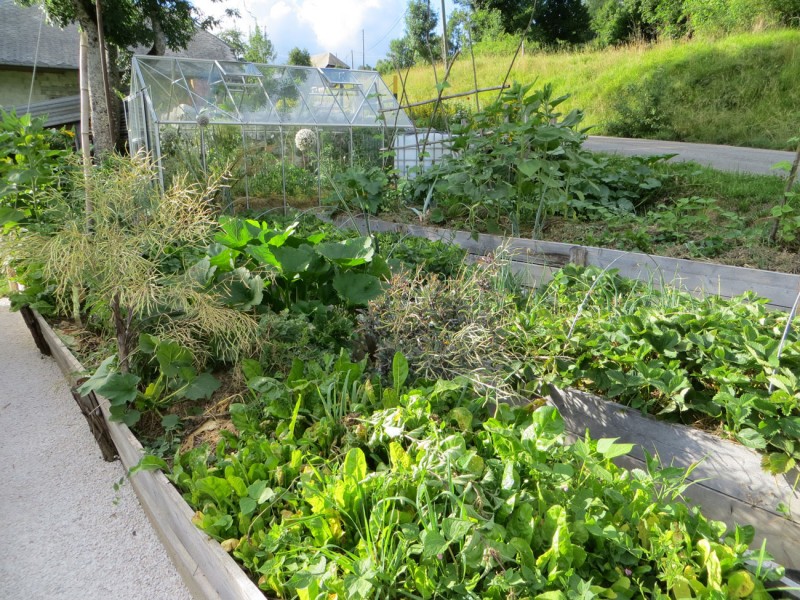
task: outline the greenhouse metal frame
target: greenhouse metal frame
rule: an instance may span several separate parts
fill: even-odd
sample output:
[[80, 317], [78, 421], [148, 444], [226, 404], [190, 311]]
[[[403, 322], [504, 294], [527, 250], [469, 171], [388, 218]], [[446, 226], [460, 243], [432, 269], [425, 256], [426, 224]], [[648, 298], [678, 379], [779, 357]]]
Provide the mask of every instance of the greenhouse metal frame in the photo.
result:
[[[245, 198], [249, 208], [251, 170], [247, 162], [254, 159], [248, 146], [273, 147], [281, 163], [282, 192], [284, 209], [287, 201], [286, 182], [286, 159], [297, 160], [292, 137], [302, 128], [315, 132], [316, 156], [321, 157], [322, 136], [344, 136], [352, 167], [354, 152], [354, 130], [362, 130], [381, 138], [374, 154], [390, 145], [397, 131], [414, 130], [414, 125], [376, 71], [272, 65], [240, 62], [167, 57], [133, 56], [132, 61], [131, 93], [125, 102], [130, 152], [147, 152], [159, 166], [159, 177], [164, 186], [165, 148], [179, 138], [186, 148], [196, 149], [198, 156], [191, 157], [200, 173], [208, 175], [208, 161], [222, 130], [229, 146], [234, 136], [239, 138]], [[321, 196], [322, 174], [317, 161], [317, 197]]]

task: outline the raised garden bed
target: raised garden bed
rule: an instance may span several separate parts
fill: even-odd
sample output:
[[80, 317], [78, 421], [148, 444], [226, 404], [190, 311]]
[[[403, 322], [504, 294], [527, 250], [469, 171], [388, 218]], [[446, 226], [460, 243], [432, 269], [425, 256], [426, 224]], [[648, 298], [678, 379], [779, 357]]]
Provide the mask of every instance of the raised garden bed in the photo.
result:
[[[694, 462], [703, 459], [690, 478], [695, 481], [688, 494], [708, 516], [729, 523], [752, 524], [757, 528], [758, 540], [767, 539], [767, 549], [789, 569], [798, 569], [796, 548], [800, 546], [800, 523], [783, 517], [771, 508], [774, 501], [786, 502], [794, 511], [800, 511], [800, 496], [782, 479], [769, 477], [760, 470], [758, 457], [745, 449], [693, 429], [663, 423], [642, 416], [638, 411], [578, 391], [553, 389], [549, 400], [562, 413], [569, 432], [580, 438], [587, 428], [594, 437], [611, 436], [637, 445], [632, 452], [620, 461], [629, 468], [638, 468], [644, 465], [643, 449], [657, 453], [665, 464], [685, 467]], [[139, 471], [130, 477], [132, 485], [154, 528], [191, 593], [196, 599], [243, 600], [263, 599], [264, 595], [216, 541], [195, 527], [192, 521], [193, 511], [161, 472]], [[139, 463], [144, 454], [142, 447], [126, 425], [110, 421], [107, 401], [101, 397], [99, 404], [122, 463], [129, 470]], [[58, 365], [71, 385], [75, 385], [84, 369], [42, 317], [37, 314], [36, 319]], [[787, 577], [778, 583], [783, 587], [800, 589], [800, 584]], [[784, 591], [784, 598], [800, 598], [800, 592]]]
[[[386, 231], [404, 233], [433, 240], [440, 240], [458, 245], [474, 256], [485, 256], [502, 248], [509, 252], [512, 270], [522, 277], [523, 282], [535, 286], [549, 281], [553, 273], [568, 263], [617, 269], [622, 277], [650, 282], [656, 289], [668, 285], [700, 294], [715, 294], [729, 299], [749, 291], [770, 300], [769, 306], [779, 310], [790, 311], [800, 295], [800, 275], [782, 273], [696, 261], [608, 249], [485, 234], [474, 236], [471, 232], [385, 221], [372, 218], [369, 223], [372, 232]], [[358, 228], [362, 233], [366, 231], [364, 218], [338, 219], [341, 226]]]
[[[688, 478], [694, 484], [687, 490], [686, 497], [699, 506], [707, 517], [722, 521], [731, 527], [734, 523], [754, 525], [756, 532], [755, 548], [765, 539], [767, 550], [778, 562], [791, 569], [800, 570], [800, 492], [789, 483], [799, 475], [796, 471], [780, 476], [772, 476], [761, 468], [761, 455], [745, 447], [693, 428], [659, 421], [627, 406], [579, 390], [561, 390], [551, 387], [549, 401], [558, 408], [570, 432], [579, 439], [588, 430], [593, 438], [614, 437], [623, 442], [635, 444], [634, 450], [618, 460], [626, 468], [643, 468], [646, 463], [645, 452], [659, 456], [663, 464], [684, 468], [698, 463]], [[789, 515], [780, 513], [776, 508], [782, 504], [788, 509]]]
[[[138, 471], [130, 476], [130, 482], [155, 531], [194, 598], [198, 600], [263, 600], [264, 595], [216, 541], [204, 533], [191, 522], [194, 513], [161, 471]], [[100, 409], [123, 466], [128, 470], [138, 465], [144, 455], [143, 447], [125, 424], [110, 420], [109, 405], [106, 399], [98, 397]], [[44, 319], [36, 313], [36, 320], [57, 364], [72, 388], [86, 371]]]

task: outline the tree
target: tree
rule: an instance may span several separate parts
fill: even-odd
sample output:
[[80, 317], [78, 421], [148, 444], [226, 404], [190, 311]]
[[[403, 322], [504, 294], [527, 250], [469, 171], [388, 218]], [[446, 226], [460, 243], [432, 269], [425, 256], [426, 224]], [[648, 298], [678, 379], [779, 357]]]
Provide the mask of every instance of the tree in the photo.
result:
[[591, 17], [591, 24], [595, 41], [599, 46], [603, 47], [627, 41], [632, 37], [636, 29], [636, 25], [641, 19], [626, 6], [616, 0], [599, 0], [588, 5]]
[[797, 27], [800, 22], [800, 0], [766, 0], [767, 8], [774, 12], [781, 22], [787, 25], [791, 25]]
[[249, 37], [246, 50], [243, 56], [245, 61], [257, 63], [271, 63], [275, 58], [277, 53], [272, 42], [267, 35], [266, 28], [259, 28], [257, 21], [255, 27]]
[[438, 22], [438, 14], [431, 10], [429, 2], [425, 0], [410, 0], [406, 17], [406, 36], [407, 44], [413, 51], [415, 64], [420, 59], [430, 63], [441, 58], [441, 37], [435, 33]]
[[529, 22], [534, 3], [529, 0], [468, 0], [468, 4], [473, 11], [477, 10], [488, 11], [496, 11], [500, 13], [502, 24], [506, 33], [520, 33], [526, 29]]
[[563, 42], [574, 44], [585, 42], [592, 36], [590, 15], [582, 0], [539, 0], [534, 10], [534, 27], [532, 31], [532, 37], [546, 45], [551, 45]]
[[415, 54], [414, 49], [408, 38], [399, 39], [390, 41], [389, 57], [396, 68], [400, 69], [409, 68], [415, 64]]
[[[185, 48], [198, 26], [207, 28], [216, 24], [216, 20], [204, 17], [188, 0], [105, 0], [100, 4], [104, 35], [107, 45], [106, 65], [115, 65], [117, 50], [142, 45], [152, 47], [155, 54], [163, 54], [166, 48], [176, 49]], [[103, 64], [101, 60], [101, 53], [96, 0], [44, 0], [44, 8], [50, 21], [62, 27], [76, 22], [86, 34], [88, 42], [88, 61], [92, 131], [95, 153], [101, 155], [114, 150], [114, 115], [120, 112], [114, 103], [110, 106], [106, 99]], [[27, 6], [38, 4], [40, 0], [18, 0], [20, 4]], [[116, 80], [116, 74], [111, 66], [105, 74]]]
[[240, 61], [243, 60], [244, 55], [248, 48], [247, 43], [243, 36], [242, 32], [235, 28], [225, 30], [219, 33], [217, 37], [227, 44], [232, 50], [236, 59]]
[[306, 49], [300, 49], [298, 46], [290, 50], [288, 57], [288, 65], [304, 66], [311, 67], [311, 59], [309, 51]]
[[469, 38], [475, 44], [482, 41], [489, 41], [499, 39], [505, 32], [502, 19], [502, 15], [497, 9], [483, 10], [479, 9], [471, 10], [459, 8], [453, 11], [448, 20], [448, 28], [452, 30], [450, 45], [460, 47], [468, 45]]

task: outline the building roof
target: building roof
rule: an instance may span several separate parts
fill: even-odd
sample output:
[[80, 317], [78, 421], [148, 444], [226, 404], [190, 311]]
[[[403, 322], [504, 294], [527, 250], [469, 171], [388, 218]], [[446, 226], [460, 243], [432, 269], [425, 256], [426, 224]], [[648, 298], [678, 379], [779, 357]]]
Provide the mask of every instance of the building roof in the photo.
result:
[[75, 95], [32, 103], [29, 105], [20, 105], [11, 109], [19, 115], [29, 112], [33, 118], [45, 116], [45, 120], [44, 127], [56, 127], [64, 125], [79, 123], [81, 119], [80, 104], [80, 96]]
[[[79, 49], [79, 33], [77, 25], [73, 24], [64, 29], [60, 29], [49, 24], [39, 7], [21, 7], [12, 0], [0, 0], [0, 65], [32, 67], [35, 61], [39, 68], [78, 69]], [[35, 55], [38, 41], [38, 56]]]
[[[35, 60], [38, 68], [79, 69], [79, 33], [77, 25], [73, 24], [61, 29], [48, 23], [40, 7], [25, 7], [17, 5], [13, 0], [0, 0], [0, 66], [33, 67]], [[166, 55], [176, 57], [203, 58], [217, 60], [234, 60], [234, 55], [230, 47], [217, 37], [203, 30], [198, 30], [186, 49], [177, 51], [167, 50]], [[138, 48], [137, 52], [146, 53], [150, 48]]]
[[[189, 42], [187, 48], [175, 51], [168, 48], [163, 56], [169, 57], [186, 58], [198, 58], [214, 60], [231, 61], [236, 60], [233, 50], [223, 41], [213, 34], [202, 29], [198, 29], [193, 37]], [[141, 47], [134, 50], [134, 54], [147, 54], [150, 48]]]
[[318, 68], [338, 68], [349, 69], [350, 67], [340, 59], [330, 52], [316, 54], [311, 56], [311, 65]]

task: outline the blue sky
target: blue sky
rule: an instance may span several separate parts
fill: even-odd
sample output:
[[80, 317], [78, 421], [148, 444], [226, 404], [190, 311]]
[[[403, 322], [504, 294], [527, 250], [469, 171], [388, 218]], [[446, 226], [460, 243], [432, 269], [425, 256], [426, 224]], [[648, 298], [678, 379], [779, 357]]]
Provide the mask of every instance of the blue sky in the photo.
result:
[[[277, 63], [285, 62], [289, 51], [295, 47], [305, 48], [312, 54], [331, 51], [346, 63], [351, 64], [351, 55], [356, 66], [362, 65], [362, 29], [364, 33], [364, 43], [366, 63], [372, 66], [387, 53], [390, 40], [401, 37], [404, 33], [407, 0], [230, 0], [214, 3], [209, 0], [194, 0], [194, 5], [207, 14], [219, 17], [226, 8], [238, 8], [242, 17], [234, 21], [224, 20], [221, 30], [234, 27], [246, 33], [253, 28], [255, 20], [266, 30], [278, 53]], [[432, 8], [439, 14], [441, 5], [440, 0], [431, 0]], [[447, 0], [445, 9], [449, 12], [453, 10], [452, 0]]]

